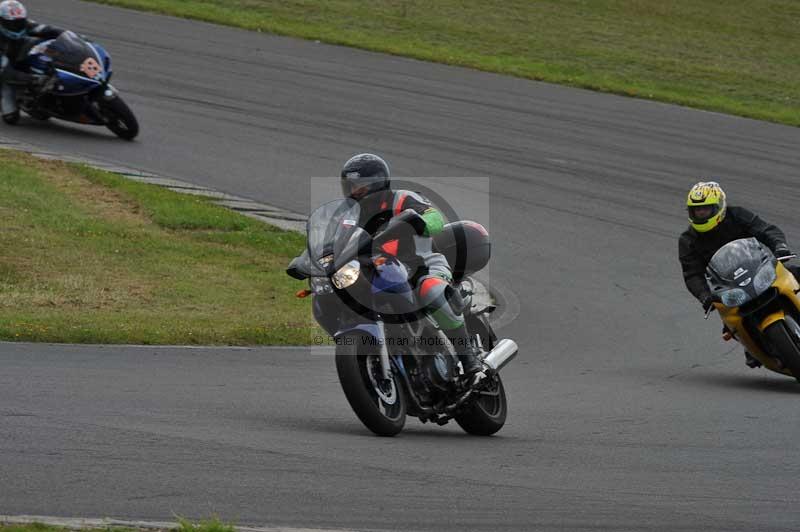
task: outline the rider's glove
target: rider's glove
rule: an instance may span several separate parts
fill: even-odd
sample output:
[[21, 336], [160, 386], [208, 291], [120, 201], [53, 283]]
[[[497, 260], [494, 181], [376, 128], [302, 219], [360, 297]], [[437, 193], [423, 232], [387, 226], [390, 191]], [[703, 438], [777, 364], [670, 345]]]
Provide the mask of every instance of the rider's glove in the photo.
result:
[[701, 301], [703, 308], [703, 309], [707, 313], [715, 301], [715, 298], [710, 294], [706, 294], [702, 299]]
[[421, 235], [425, 232], [426, 223], [424, 219], [415, 211], [412, 209], [405, 209], [396, 217], [412, 227], [417, 235]]
[[791, 256], [793, 254], [785, 243], [781, 243], [776, 246], [774, 252], [775, 257], [780, 260], [782, 258]]

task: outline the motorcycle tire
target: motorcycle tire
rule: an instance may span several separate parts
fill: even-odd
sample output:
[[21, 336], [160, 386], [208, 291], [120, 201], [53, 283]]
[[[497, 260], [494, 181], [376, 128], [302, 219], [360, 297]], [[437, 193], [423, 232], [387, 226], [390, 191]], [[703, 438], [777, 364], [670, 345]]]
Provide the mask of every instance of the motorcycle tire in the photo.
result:
[[20, 118], [20, 114], [19, 110], [14, 112], [2, 115], [3, 122], [9, 125], [15, 125], [19, 123]]
[[352, 409], [363, 424], [378, 436], [393, 436], [399, 433], [405, 426], [407, 407], [403, 388], [397, 378], [393, 377], [391, 390], [380, 390], [376, 382], [380, 374], [380, 358], [377, 350], [368, 346], [359, 346], [357, 341], [353, 345], [336, 344], [336, 366], [339, 379], [345, 395]]
[[507, 400], [503, 384], [499, 375], [494, 375], [489, 387], [478, 392], [478, 397], [471, 402], [464, 410], [455, 416], [455, 420], [464, 431], [472, 435], [489, 436], [499, 431], [505, 424], [508, 409]]
[[775, 353], [785, 366], [792, 374], [799, 383], [800, 381], [800, 326], [794, 318], [788, 315], [783, 319], [772, 324], [765, 329], [764, 334], [774, 349]]
[[119, 137], [125, 140], [132, 140], [139, 134], [139, 124], [134, 114], [123, 100], [118, 96], [110, 100], [98, 99], [97, 103], [101, 113], [107, 121], [106, 127]]

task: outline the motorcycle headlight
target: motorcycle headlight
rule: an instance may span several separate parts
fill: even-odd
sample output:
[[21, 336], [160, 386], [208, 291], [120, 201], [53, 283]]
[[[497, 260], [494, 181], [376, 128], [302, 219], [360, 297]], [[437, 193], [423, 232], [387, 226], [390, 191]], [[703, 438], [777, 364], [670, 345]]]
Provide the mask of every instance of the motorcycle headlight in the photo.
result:
[[314, 294], [319, 295], [329, 294], [333, 293], [333, 288], [329, 279], [325, 277], [310, 277], [310, 288]]
[[332, 281], [337, 289], [341, 289], [346, 288], [354, 284], [360, 275], [360, 263], [356, 260], [352, 260], [339, 269], [332, 277]]
[[748, 294], [744, 290], [736, 288], [724, 291], [720, 295], [722, 304], [730, 308], [740, 306], [747, 302], [749, 298]]
[[772, 264], [766, 264], [758, 271], [753, 280], [753, 287], [757, 295], [760, 295], [770, 287], [776, 279], [777, 275], [776, 271]]

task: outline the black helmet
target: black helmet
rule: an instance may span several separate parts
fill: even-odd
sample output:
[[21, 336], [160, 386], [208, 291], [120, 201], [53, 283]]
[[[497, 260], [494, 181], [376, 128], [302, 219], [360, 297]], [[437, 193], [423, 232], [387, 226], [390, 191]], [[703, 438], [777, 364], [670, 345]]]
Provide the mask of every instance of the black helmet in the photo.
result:
[[373, 154], [363, 153], [350, 158], [345, 164], [341, 173], [341, 185], [344, 196], [360, 199], [369, 194], [382, 190], [388, 189], [390, 185], [390, 171], [386, 162], [379, 156]]

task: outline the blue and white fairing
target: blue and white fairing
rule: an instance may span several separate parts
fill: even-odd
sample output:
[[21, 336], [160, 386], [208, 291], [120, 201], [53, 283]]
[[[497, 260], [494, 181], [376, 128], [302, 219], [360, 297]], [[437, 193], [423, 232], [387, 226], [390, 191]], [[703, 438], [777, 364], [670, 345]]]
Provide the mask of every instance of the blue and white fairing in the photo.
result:
[[374, 274], [370, 282], [374, 303], [380, 312], [390, 314], [411, 314], [417, 309], [415, 294], [409, 282], [409, 274], [406, 266], [394, 258], [390, 258], [383, 264], [375, 268]]
[[55, 71], [58, 79], [56, 84], [52, 90], [56, 95], [71, 96], [85, 94], [108, 83], [112, 74], [110, 57], [106, 51], [101, 45], [85, 41], [72, 32], [68, 31], [63, 33], [56, 39], [43, 41], [32, 48], [28, 55], [28, 64], [32, 73], [44, 74]]

